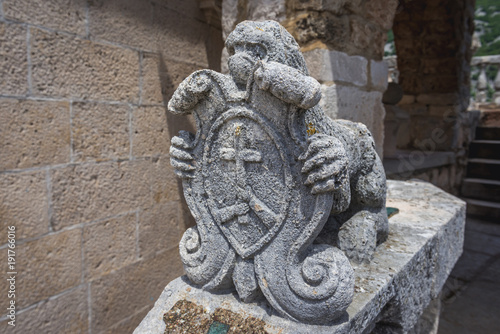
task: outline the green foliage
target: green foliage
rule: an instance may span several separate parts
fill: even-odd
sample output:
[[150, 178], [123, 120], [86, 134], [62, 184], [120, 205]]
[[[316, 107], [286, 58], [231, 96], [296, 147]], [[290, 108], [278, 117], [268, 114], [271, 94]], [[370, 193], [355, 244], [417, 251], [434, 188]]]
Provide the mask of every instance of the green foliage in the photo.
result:
[[484, 26], [484, 32], [480, 38], [482, 46], [476, 53], [475, 56], [495, 55], [500, 53], [500, 41], [495, 41], [500, 35], [500, 1], [496, 0], [476, 0], [476, 9], [480, 9], [485, 15], [476, 17], [476, 31], [481, 31]]

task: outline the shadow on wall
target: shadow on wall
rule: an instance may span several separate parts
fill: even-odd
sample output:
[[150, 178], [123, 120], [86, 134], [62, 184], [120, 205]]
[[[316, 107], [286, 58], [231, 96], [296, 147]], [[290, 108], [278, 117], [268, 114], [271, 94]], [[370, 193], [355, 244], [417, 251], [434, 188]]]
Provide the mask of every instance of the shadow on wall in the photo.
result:
[[[168, 111], [168, 103], [172, 95], [176, 88], [169, 73], [163, 54], [160, 51], [158, 66], [158, 72], [160, 81], [167, 124], [169, 137], [169, 142], [171, 141], [172, 137], [178, 134], [180, 130], [188, 131], [194, 134], [196, 130], [192, 116], [180, 115], [176, 115]], [[185, 199], [182, 194], [181, 199], [183, 228], [186, 229], [195, 225], [195, 221], [191, 214]], [[183, 194], [182, 180], [177, 178], [178, 193]]]

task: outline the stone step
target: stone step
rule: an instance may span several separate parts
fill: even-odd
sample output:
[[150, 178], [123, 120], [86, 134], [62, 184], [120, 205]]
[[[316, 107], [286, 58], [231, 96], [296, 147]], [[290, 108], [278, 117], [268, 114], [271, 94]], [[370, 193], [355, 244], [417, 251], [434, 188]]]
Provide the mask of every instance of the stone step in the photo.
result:
[[477, 127], [476, 130], [475, 134], [475, 138], [478, 140], [500, 140], [500, 127]]
[[474, 199], [467, 198], [463, 198], [467, 203], [467, 214], [469, 215], [481, 217], [491, 219], [496, 223], [500, 223], [500, 203], [493, 202]]
[[467, 178], [476, 178], [494, 180], [500, 180], [500, 160], [482, 159], [480, 158], [468, 159], [467, 172]]
[[500, 159], [500, 140], [473, 140], [470, 145], [469, 157], [472, 158], [497, 159]]
[[465, 178], [463, 182], [461, 192], [462, 196], [467, 198], [488, 200], [500, 203], [500, 181], [483, 179], [471, 178]]

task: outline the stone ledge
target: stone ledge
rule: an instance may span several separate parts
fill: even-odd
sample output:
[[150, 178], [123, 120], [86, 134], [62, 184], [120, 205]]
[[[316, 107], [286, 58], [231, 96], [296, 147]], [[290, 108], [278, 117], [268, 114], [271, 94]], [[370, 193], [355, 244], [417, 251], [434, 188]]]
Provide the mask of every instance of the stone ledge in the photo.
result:
[[[465, 203], [457, 198], [428, 183], [416, 182], [388, 181], [387, 207], [397, 207], [400, 212], [390, 219], [390, 234], [388, 240], [378, 248], [371, 264], [353, 265], [356, 279], [354, 300], [348, 309], [346, 317], [328, 326], [305, 325], [293, 322], [278, 316], [266, 302], [245, 304], [240, 302], [234, 294], [212, 294], [201, 290], [190, 284], [185, 277], [178, 278], [167, 285], [154, 307], [133, 334], [150, 333], [164, 333], [166, 327], [162, 316], [179, 301], [184, 300], [202, 306], [204, 312], [196, 321], [212, 321], [213, 315], [223, 309], [244, 318], [265, 323], [265, 332], [272, 333], [359, 333], [381, 332], [392, 329], [395, 334], [409, 331], [414, 327], [424, 310], [433, 299], [437, 298], [452, 268], [462, 252], [465, 217]], [[389, 323], [396, 327], [387, 328]]]

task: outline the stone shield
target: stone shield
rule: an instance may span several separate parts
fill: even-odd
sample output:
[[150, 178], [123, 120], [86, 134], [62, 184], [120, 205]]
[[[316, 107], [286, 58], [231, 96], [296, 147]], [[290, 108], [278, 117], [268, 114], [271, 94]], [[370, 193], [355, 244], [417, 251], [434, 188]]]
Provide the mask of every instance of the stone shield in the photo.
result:
[[218, 117], [212, 126], [205, 141], [203, 161], [203, 182], [209, 209], [215, 221], [235, 250], [243, 258], [251, 257], [272, 239], [285, 221], [290, 201], [290, 192], [292, 179], [288, 157], [283, 141], [264, 116], [254, 110], [244, 107], [236, 107], [228, 110]]

